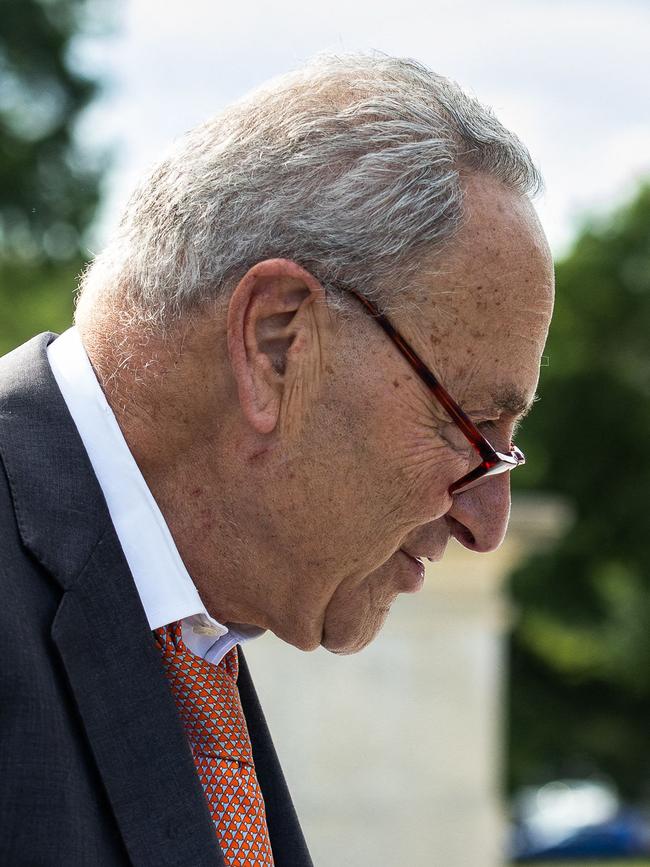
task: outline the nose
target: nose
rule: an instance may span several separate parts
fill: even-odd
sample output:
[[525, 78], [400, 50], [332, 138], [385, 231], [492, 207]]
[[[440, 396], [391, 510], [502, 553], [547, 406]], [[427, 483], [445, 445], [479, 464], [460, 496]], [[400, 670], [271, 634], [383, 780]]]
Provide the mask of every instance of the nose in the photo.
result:
[[495, 550], [502, 542], [507, 529], [511, 506], [510, 487], [510, 473], [505, 473], [493, 477], [481, 485], [454, 496], [451, 508], [445, 515], [451, 534], [467, 548], [479, 552], [487, 552]]

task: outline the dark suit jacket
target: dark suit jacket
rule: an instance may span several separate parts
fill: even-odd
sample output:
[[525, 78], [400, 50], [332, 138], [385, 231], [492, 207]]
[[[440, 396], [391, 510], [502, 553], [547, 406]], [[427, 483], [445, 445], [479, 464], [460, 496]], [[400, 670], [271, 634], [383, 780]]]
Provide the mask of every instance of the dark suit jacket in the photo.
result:
[[[56, 335], [43, 333], [0, 360], [0, 864], [4, 867], [110, 867], [114, 865], [216, 867], [224, 863], [197, 773], [146, 617], [89, 460], [49, 367], [45, 348]], [[309, 867], [311, 862], [244, 658], [240, 653], [239, 688], [251, 738], [258, 778], [265, 799], [270, 836], [276, 867]]]

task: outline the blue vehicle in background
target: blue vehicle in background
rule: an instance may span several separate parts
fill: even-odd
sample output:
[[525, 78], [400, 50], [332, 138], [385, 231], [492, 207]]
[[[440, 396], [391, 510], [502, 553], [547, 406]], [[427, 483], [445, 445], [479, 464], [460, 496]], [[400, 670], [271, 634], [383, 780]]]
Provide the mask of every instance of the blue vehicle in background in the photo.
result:
[[558, 780], [537, 788], [530, 787], [520, 791], [514, 801], [509, 857], [511, 861], [565, 860], [589, 857], [605, 859], [610, 858], [640, 857], [650, 855], [650, 817], [646, 812], [622, 805], [613, 786], [601, 781], [587, 780]]

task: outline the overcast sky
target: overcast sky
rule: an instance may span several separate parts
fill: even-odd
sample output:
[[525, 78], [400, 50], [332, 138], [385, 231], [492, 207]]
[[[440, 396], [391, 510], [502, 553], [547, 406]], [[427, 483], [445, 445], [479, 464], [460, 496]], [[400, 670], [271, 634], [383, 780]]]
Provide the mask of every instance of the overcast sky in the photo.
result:
[[88, 141], [114, 145], [114, 166], [108, 182], [99, 239], [111, 228], [134, 181], [173, 139], [264, 80], [294, 67], [315, 51], [373, 49], [414, 58], [456, 80], [495, 110], [500, 119], [524, 139], [545, 176], [547, 191], [536, 205], [556, 254], [567, 247], [584, 213], [603, 210], [630, 194], [641, 177], [650, 175], [650, 1], [638, 0], [460, 0], [440, 2], [433, 0], [331, 0], [321, 5], [305, 0], [273, 0], [267, 3], [208, 0], [123, 0], [113, 35], [81, 45], [82, 63], [100, 72], [107, 85], [104, 95], [86, 116], [81, 133]]

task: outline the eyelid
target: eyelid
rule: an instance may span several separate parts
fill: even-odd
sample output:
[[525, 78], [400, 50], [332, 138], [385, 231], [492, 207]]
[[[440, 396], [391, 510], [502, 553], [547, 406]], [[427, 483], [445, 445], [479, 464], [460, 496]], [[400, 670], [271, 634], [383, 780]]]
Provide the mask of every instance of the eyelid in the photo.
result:
[[503, 421], [508, 432], [508, 438], [511, 443], [514, 440], [522, 424], [523, 418], [520, 416], [516, 418], [493, 420], [487, 420], [478, 425], [479, 429], [483, 428], [483, 431], [490, 440], [489, 434], [493, 432], [498, 433], [502, 428], [499, 422]]
[[[504, 448], [504, 442], [507, 438], [508, 444], [514, 440], [523, 420], [521, 415], [516, 417], [503, 415], [487, 418], [478, 413], [474, 416], [469, 416], [479, 430], [497, 450]], [[440, 427], [440, 433], [448, 444], [459, 454], [472, 453], [472, 447], [456, 424], [448, 418]], [[499, 434], [504, 433], [503, 439]]]

